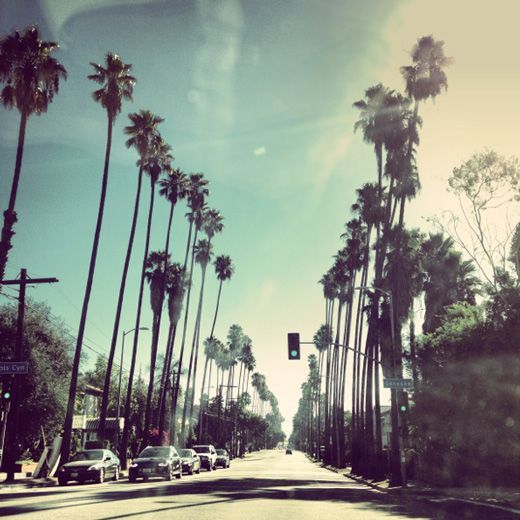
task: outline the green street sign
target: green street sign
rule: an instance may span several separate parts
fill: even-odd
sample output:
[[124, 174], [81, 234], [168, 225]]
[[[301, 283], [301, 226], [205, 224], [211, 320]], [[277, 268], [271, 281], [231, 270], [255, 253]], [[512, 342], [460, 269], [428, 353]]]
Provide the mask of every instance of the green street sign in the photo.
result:
[[387, 378], [383, 380], [384, 388], [397, 389], [413, 389], [413, 380], [404, 378]]

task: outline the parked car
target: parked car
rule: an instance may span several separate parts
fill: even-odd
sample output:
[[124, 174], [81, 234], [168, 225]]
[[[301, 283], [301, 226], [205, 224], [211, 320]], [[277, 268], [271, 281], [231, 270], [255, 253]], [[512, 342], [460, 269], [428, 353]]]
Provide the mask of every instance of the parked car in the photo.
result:
[[182, 476], [181, 460], [177, 451], [173, 446], [147, 446], [130, 465], [129, 470], [129, 482], [135, 482], [137, 478], [141, 478], [146, 481], [151, 477], [161, 477], [167, 480], [173, 480], [174, 475], [179, 480]]
[[216, 466], [220, 466], [224, 468], [229, 468], [230, 466], [230, 456], [226, 449], [217, 449], [216, 452], [217, 452], [216, 465]]
[[292, 449], [288, 448], [287, 448], [285, 453], [287, 454], [285, 455], [292, 455]]
[[207, 471], [211, 471], [216, 469], [216, 461], [217, 455], [215, 447], [212, 445], [196, 445], [191, 448], [196, 451], [200, 457], [201, 467], [206, 469]]
[[89, 449], [77, 452], [68, 463], [62, 465], [57, 474], [59, 486], [63, 486], [72, 481], [76, 481], [81, 484], [87, 481], [94, 481], [102, 484], [109, 477], [116, 481], [119, 479], [120, 471], [120, 463], [119, 459], [114, 453], [109, 450], [101, 449]]
[[182, 449], [178, 451], [181, 458], [182, 472], [191, 475], [195, 472], [195, 473], [200, 474], [201, 464], [200, 458], [196, 451], [192, 449]]

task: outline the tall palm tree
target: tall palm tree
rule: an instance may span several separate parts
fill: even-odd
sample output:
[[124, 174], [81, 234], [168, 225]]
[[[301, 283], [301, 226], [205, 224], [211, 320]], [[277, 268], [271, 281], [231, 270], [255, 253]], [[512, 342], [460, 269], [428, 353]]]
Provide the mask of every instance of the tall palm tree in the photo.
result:
[[[444, 53], [444, 42], [440, 40], [435, 40], [431, 34], [418, 39], [411, 52], [412, 64], [400, 68], [406, 85], [405, 90], [410, 99], [414, 101], [413, 115], [410, 120], [410, 128], [407, 152], [409, 159], [413, 151], [413, 146], [417, 143], [418, 125], [420, 125], [419, 110], [419, 103], [430, 98], [435, 99], [443, 90], [447, 90], [447, 77], [444, 69], [452, 63], [452, 58], [446, 57]], [[401, 215], [404, 214], [405, 199], [404, 195], [401, 199]], [[401, 229], [403, 217], [400, 217]]]
[[68, 402], [64, 425], [64, 429], [61, 452], [61, 461], [66, 462], [69, 457], [73, 414], [80, 359], [87, 314], [94, 274], [99, 240], [102, 224], [108, 180], [109, 164], [112, 140], [113, 124], [122, 107], [122, 99], [132, 100], [133, 87], [136, 81], [134, 77], [130, 75], [131, 65], [124, 63], [117, 54], [107, 53], [104, 66], [91, 62], [95, 72], [87, 77], [102, 86], [92, 93], [93, 99], [100, 104], [106, 110], [108, 123], [107, 130], [107, 138], [104, 167], [97, 221], [94, 237], [91, 256], [77, 339], [70, 384]]
[[[125, 134], [130, 136], [125, 143], [128, 148], [133, 147], [137, 150], [139, 157], [138, 164], [138, 179], [132, 220], [128, 244], [124, 263], [115, 315], [112, 337], [105, 378], [98, 431], [98, 438], [104, 439], [108, 400], [113, 362], [118, 336], [120, 321], [126, 286], [126, 281], [132, 252], [139, 209], [143, 173], [143, 169], [152, 145], [157, 137], [157, 125], [161, 123], [163, 119], [146, 110], [141, 110], [137, 113], [128, 114], [132, 124], [124, 129]], [[135, 366], [135, 358], [133, 354], [130, 372], [130, 380], [129, 384], [131, 389]]]
[[189, 431], [188, 436], [190, 436], [191, 430], [192, 409], [191, 404], [194, 400], [196, 377], [196, 363], [198, 355], [200, 329], [205, 282], [205, 276], [208, 263], [211, 261], [212, 253], [212, 246], [210, 240], [200, 239], [195, 247], [195, 259], [201, 268], [201, 283], [199, 295], [199, 299], [195, 321], [189, 364], [184, 408], [181, 429], [181, 439], [185, 440], [186, 420], [188, 416]]
[[[166, 234], [165, 251], [168, 255], [170, 246], [171, 229], [173, 221], [174, 210], [178, 201], [183, 199], [186, 195], [187, 186], [186, 175], [179, 169], [170, 169], [166, 174], [159, 182], [159, 194], [167, 199], [170, 204], [170, 209]], [[168, 363], [164, 362], [160, 386], [160, 395], [158, 403], [157, 414], [162, 406], [162, 399], [166, 382], [167, 375], [169, 371]], [[171, 341], [175, 340], [172, 337], [171, 320], [168, 335], [166, 348], [165, 359], [171, 359], [170, 351], [173, 346]], [[165, 263], [163, 267], [164, 272], [166, 273], [168, 265]], [[162, 313], [159, 317], [158, 327], [160, 328]], [[154, 424], [158, 423], [158, 416], [156, 415], [154, 419]]]
[[[155, 190], [155, 186], [161, 173], [170, 170], [170, 164], [173, 159], [170, 146], [164, 142], [159, 132], [153, 135], [148, 152], [145, 157], [143, 163], [143, 171], [148, 174], [150, 181], [150, 198], [146, 232], [143, 258], [142, 262], [138, 296], [136, 316], [133, 338], [133, 349], [131, 371], [135, 362], [135, 356], [137, 352], [141, 319], [142, 303], [144, 291], [144, 286], [146, 270], [146, 263], [148, 256], [154, 205]], [[122, 439], [121, 453], [126, 453], [126, 448], [130, 431], [130, 425], [128, 419], [130, 411], [132, 394], [132, 381], [129, 381], [127, 392], [125, 410], [125, 421]], [[145, 436], [147, 434], [150, 424], [145, 424], [144, 428]], [[158, 341], [158, 332], [156, 340]]]
[[[222, 287], [223, 282], [230, 279], [234, 272], [234, 267], [230, 257], [226, 255], [221, 255], [216, 258], [214, 263], [216, 275], [219, 282], [219, 287], [214, 317], [210, 334], [209, 339], [213, 338], [219, 307]], [[206, 356], [201, 389], [199, 411], [199, 435], [202, 431], [203, 413], [203, 399], [208, 363], [212, 363], [215, 358]]]
[[152, 400], [155, 377], [155, 369], [157, 358], [158, 341], [159, 337], [160, 316], [162, 313], [167, 282], [167, 275], [168, 269], [164, 270], [164, 265], [169, 266], [169, 259], [170, 255], [165, 252], [151, 252], [146, 261], [146, 268], [145, 277], [150, 285], [150, 302], [153, 315], [152, 338], [150, 365], [150, 372], [145, 415], [145, 439], [147, 439], [148, 427], [151, 423]]
[[3, 280], [12, 238], [14, 225], [17, 220], [15, 208], [17, 194], [21, 171], [27, 120], [33, 114], [40, 115], [47, 111], [49, 104], [53, 101], [54, 95], [58, 93], [60, 80], [67, 78], [66, 70], [51, 54], [59, 48], [57, 43], [50, 41], [42, 41], [37, 27], [32, 26], [26, 29], [23, 35], [16, 31], [0, 40], [0, 83], [6, 83], [0, 93], [0, 99], [3, 105], [9, 109], [16, 107], [20, 114], [20, 121], [15, 165], [8, 207], [4, 214], [4, 221], [0, 241], [0, 281]]
[[[179, 365], [173, 390], [171, 417], [171, 441], [174, 442], [176, 416], [180, 385], [180, 378], [183, 367], [183, 359], [189, 313], [189, 307], [191, 292], [191, 287], [195, 252], [194, 247], [197, 242], [198, 231], [202, 225], [203, 216], [205, 209], [205, 200], [209, 193], [207, 186], [208, 182], [201, 173], [196, 173], [189, 176], [187, 192], [187, 201], [190, 211], [187, 216], [189, 223], [189, 228], [186, 246], [184, 265], [185, 270], [187, 269], [188, 257], [191, 248], [191, 254], [190, 267], [188, 273], [187, 291], [182, 334], [179, 358]], [[195, 231], [192, 244], [192, 232], [195, 224]]]
[[159, 433], [164, 431], [166, 404], [166, 395], [168, 384], [171, 377], [173, 353], [173, 345], [178, 322], [180, 318], [182, 310], [184, 297], [187, 286], [187, 282], [185, 269], [178, 263], [173, 263], [168, 270], [167, 279], [168, 307], [168, 314], [170, 323], [165, 363], [165, 373], [161, 379], [161, 383], [158, 407], [158, 412], [159, 416], [158, 421]]

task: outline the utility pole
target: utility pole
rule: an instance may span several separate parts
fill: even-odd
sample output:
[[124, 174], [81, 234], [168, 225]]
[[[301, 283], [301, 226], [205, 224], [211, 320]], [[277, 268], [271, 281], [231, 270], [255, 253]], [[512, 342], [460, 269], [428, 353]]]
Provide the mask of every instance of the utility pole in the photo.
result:
[[[12, 390], [10, 410], [12, 417], [7, 429], [5, 455], [5, 466], [7, 470], [7, 481], [13, 480], [16, 468], [16, 460], [19, 455], [17, 441], [19, 425], [19, 415], [20, 395], [22, 386], [19, 378], [13, 376], [9, 389]], [[15, 360], [21, 362], [26, 358], [29, 359], [29, 353], [24, 350], [24, 330], [25, 298], [26, 288], [27, 284], [54, 283], [59, 281], [55, 278], [42, 278], [32, 279], [27, 276], [27, 269], [21, 268], [19, 279], [0, 281], [0, 285], [19, 285], [17, 329], [16, 345], [15, 350]], [[7, 414], [8, 408], [5, 419], [7, 422]]]

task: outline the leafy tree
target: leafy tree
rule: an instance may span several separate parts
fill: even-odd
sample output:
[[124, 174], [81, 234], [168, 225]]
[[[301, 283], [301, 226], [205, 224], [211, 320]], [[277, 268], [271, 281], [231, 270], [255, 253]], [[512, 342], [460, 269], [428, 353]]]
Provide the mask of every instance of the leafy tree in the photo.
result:
[[[69, 353], [73, 345], [73, 338], [67, 331], [64, 324], [52, 315], [50, 308], [45, 304], [27, 299], [24, 322], [24, 346], [29, 362], [29, 373], [23, 376], [23, 383], [20, 387], [20, 415], [23, 419], [23, 426], [18, 433], [18, 440], [23, 451], [28, 451], [33, 458], [39, 457], [40, 453], [38, 446], [43, 433], [48, 441], [59, 434], [65, 414], [65, 405], [67, 394], [67, 383], [71, 367]], [[0, 307], [0, 359], [8, 361], [14, 357], [17, 334], [17, 309], [15, 305], [5, 304]], [[0, 380], [4, 390], [9, 383], [9, 376], [1, 376]]]
[[9, 251], [12, 247], [11, 240], [14, 234], [13, 227], [17, 220], [17, 215], [15, 207], [22, 164], [26, 127], [28, 118], [33, 114], [40, 115], [47, 111], [49, 105], [58, 92], [60, 80], [67, 78], [66, 69], [52, 55], [59, 47], [56, 42], [41, 40], [38, 28], [32, 25], [22, 34], [16, 31], [0, 40], [0, 83], [6, 83], [0, 93], [0, 99], [3, 105], [9, 109], [16, 107], [20, 113], [20, 122], [16, 158], [14, 171], [8, 207], [4, 214], [4, 221], [0, 241], [0, 282], [4, 277]]

